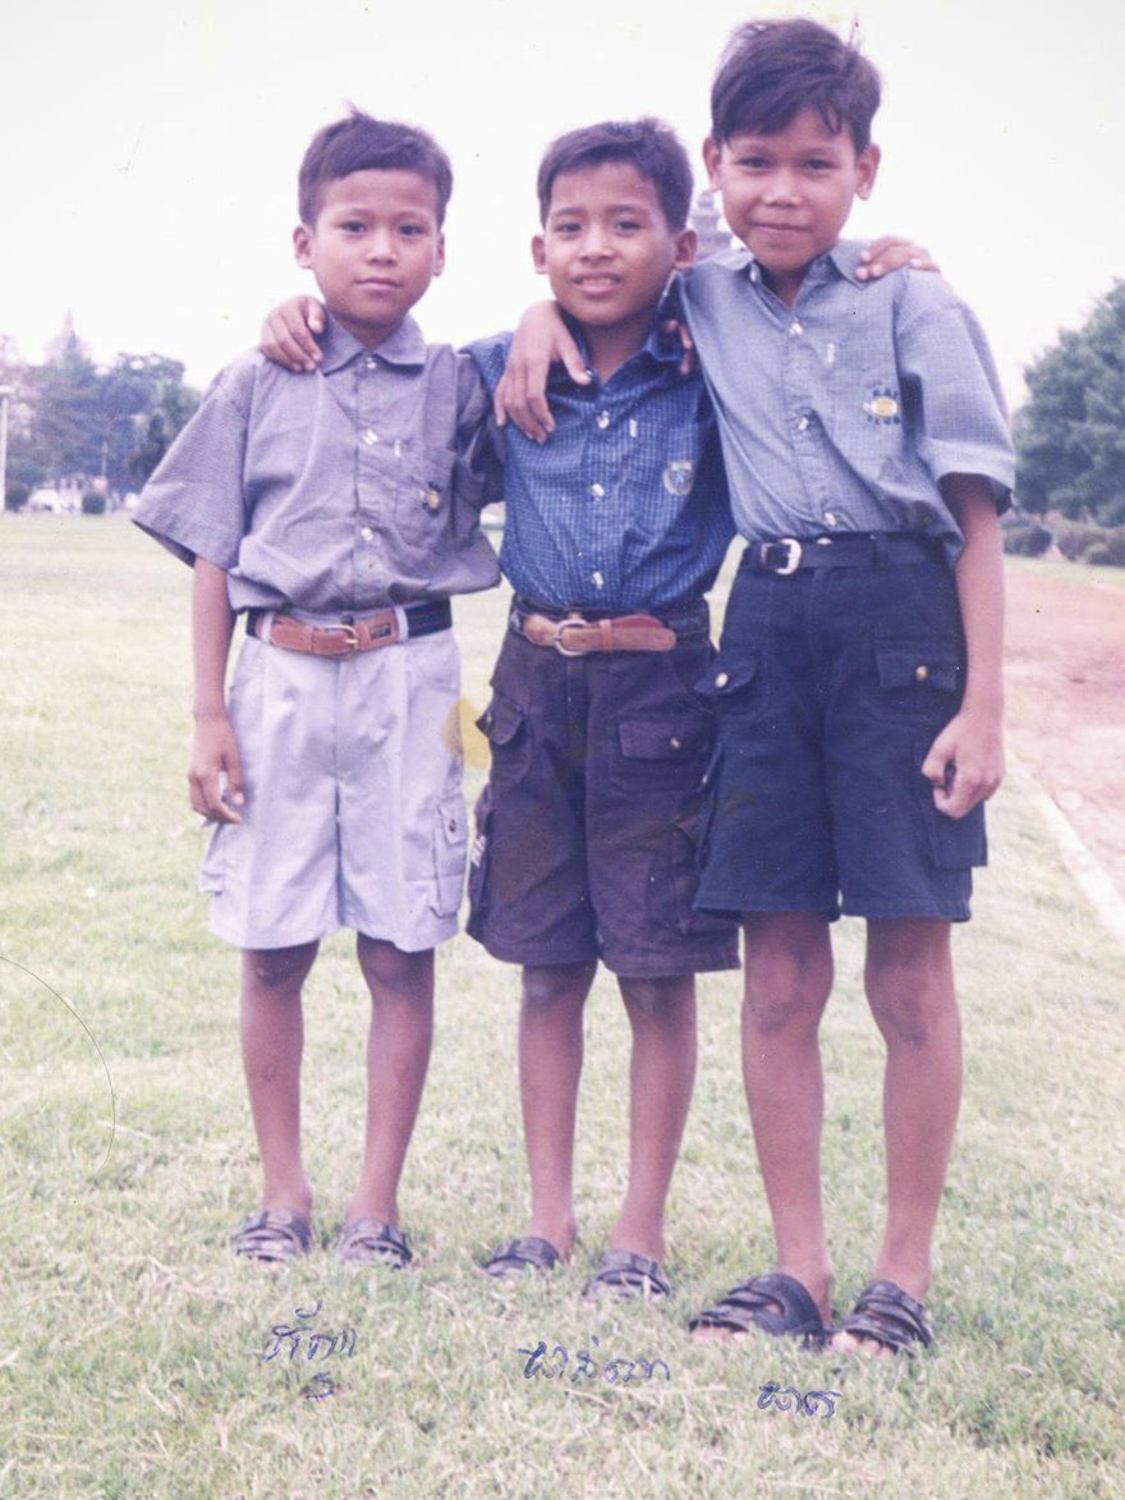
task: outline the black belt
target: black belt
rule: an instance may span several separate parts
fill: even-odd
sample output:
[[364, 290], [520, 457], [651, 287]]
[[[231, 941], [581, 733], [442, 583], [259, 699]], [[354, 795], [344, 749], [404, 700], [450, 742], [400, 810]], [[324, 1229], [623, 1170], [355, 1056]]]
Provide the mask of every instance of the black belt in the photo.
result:
[[912, 533], [877, 532], [873, 533], [846, 533], [800, 538], [782, 538], [767, 542], [749, 542], [741, 560], [740, 567], [747, 570], [786, 576], [803, 569], [840, 566], [870, 567], [944, 560], [945, 552], [941, 539]]
[[[516, 596], [512, 602], [509, 618], [509, 628], [517, 635], [524, 635], [524, 623], [528, 617], [539, 615], [558, 621], [579, 617], [583, 620], [594, 622], [602, 620], [629, 617], [637, 614], [638, 610], [609, 610], [577, 606], [573, 608], [544, 604], [523, 596]], [[663, 625], [674, 632], [678, 639], [685, 640], [708, 635], [710, 628], [709, 609], [705, 599], [689, 604], [677, 606], [671, 610], [643, 611], [654, 616]]]

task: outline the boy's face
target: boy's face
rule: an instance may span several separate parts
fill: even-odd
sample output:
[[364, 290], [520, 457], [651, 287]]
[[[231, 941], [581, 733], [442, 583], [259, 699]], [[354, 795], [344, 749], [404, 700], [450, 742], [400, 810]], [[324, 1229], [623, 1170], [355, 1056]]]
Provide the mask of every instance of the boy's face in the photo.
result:
[[417, 172], [394, 169], [364, 169], [327, 183], [314, 226], [299, 225], [293, 234], [297, 263], [312, 270], [330, 312], [359, 340], [370, 347], [379, 344], [394, 331], [444, 266], [444, 242], [439, 226], [436, 187]]
[[858, 154], [849, 131], [831, 132], [816, 109], [806, 107], [780, 132], [769, 134], [738, 133], [720, 145], [710, 138], [704, 144], [704, 157], [713, 188], [722, 194], [724, 216], [733, 232], [750, 249], [765, 272], [768, 284], [784, 300], [793, 301], [809, 264], [836, 243], [856, 196], [866, 199], [873, 188], [879, 160], [878, 147], [870, 145]]
[[628, 161], [610, 161], [558, 174], [554, 182], [543, 232], [533, 237], [532, 248], [536, 270], [548, 276], [555, 299], [581, 324], [593, 328], [635, 331], [640, 346], [672, 271], [691, 265], [697, 237], [691, 229], [674, 231], [667, 222], [655, 184]]

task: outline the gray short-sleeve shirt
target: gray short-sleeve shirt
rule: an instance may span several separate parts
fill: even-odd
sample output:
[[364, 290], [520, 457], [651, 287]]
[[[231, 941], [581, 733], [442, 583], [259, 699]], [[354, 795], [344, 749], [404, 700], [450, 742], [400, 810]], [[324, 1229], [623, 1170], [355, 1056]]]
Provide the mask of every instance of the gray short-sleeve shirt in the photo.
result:
[[292, 608], [314, 614], [354, 612], [483, 589], [499, 581], [497, 558], [479, 526], [479, 507], [502, 496], [485, 435], [489, 402], [471, 359], [444, 345], [427, 345], [411, 318], [375, 350], [369, 350], [329, 316], [321, 364], [314, 374], [292, 374], [255, 353], [240, 357], [220, 374], [144, 489], [134, 521], [190, 565], [200, 556], [227, 571], [232, 608]]
[[794, 308], [788, 307], [767, 287], [750, 252], [743, 249], [717, 256], [689, 272], [683, 283], [684, 306], [718, 415], [735, 522], [741, 534], [753, 540], [847, 531], [912, 531], [939, 537], [952, 561], [962, 547], [958, 526], [942, 499], [937, 482], [946, 474], [978, 474], [990, 480], [1000, 508], [1007, 505], [1015, 466], [1003, 400], [987, 342], [974, 316], [937, 274], [906, 270], [867, 284], [855, 278], [861, 244], [843, 241], [810, 265]]

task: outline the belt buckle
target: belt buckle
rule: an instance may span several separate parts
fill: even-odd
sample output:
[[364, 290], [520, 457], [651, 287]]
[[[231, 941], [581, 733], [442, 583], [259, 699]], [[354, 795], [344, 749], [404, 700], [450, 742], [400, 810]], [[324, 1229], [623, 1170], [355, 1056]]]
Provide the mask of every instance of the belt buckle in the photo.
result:
[[771, 572], [778, 576], [788, 576], [797, 571], [800, 565], [803, 550], [801, 542], [797, 539], [789, 537], [784, 537], [763, 546], [763, 554], [767, 546], [781, 546], [788, 549], [786, 561], [778, 567], [767, 567], [766, 570]]
[[586, 654], [582, 651], [570, 649], [564, 643], [566, 629], [571, 628], [581, 628], [589, 623], [578, 612], [573, 612], [559, 622], [555, 630], [553, 643], [556, 650], [562, 655], [568, 657], [576, 657]]
[[344, 636], [347, 651], [339, 654], [349, 656], [359, 651], [360, 647], [360, 638], [354, 625], [350, 623], [341, 623], [336, 625], [321, 627], [334, 635], [338, 634]]

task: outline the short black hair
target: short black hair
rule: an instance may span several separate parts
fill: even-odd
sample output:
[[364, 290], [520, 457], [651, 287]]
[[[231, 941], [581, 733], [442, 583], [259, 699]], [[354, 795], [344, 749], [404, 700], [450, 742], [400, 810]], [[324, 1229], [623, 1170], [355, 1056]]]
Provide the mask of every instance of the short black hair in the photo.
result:
[[803, 108], [816, 108], [830, 132], [849, 131], [858, 154], [870, 144], [871, 122], [880, 104], [881, 80], [875, 67], [852, 45], [827, 28], [805, 18], [751, 21], [736, 29], [720, 59], [711, 94], [712, 137], [719, 146], [739, 132], [773, 134], [785, 129]]
[[671, 128], [658, 119], [647, 117], [631, 122], [603, 122], [571, 131], [559, 137], [548, 146], [539, 167], [537, 185], [541, 222], [546, 223], [554, 182], [560, 174], [615, 161], [630, 162], [642, 176], [654, 184], [668, 226], [675, 232], [687, 225], [693, 193], [693, 180], [690, 162], [685, 149]]
[[437, 202], [437, 220], [442, 224], [453, 185], [452, 169], [446, 153], [424, 130], [398, 122], [381, 121], [351, 106], [350, 115], [325, 127], [314, 136], [301, 163], [298, 186], [298, 205], [301, 222], [313, 228], [322, 203], [324, 190], [329, 183], [361, 170], [411, 170], [434, 184]]

